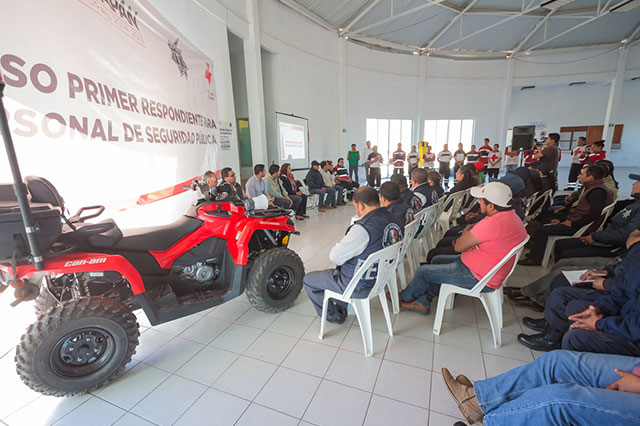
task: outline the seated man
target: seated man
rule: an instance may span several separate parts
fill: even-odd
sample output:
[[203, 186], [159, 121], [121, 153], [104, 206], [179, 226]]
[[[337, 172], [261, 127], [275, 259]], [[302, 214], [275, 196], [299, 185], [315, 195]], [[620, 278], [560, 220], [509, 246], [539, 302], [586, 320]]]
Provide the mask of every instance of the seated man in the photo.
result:
[[[470, 289], [516, 246], [526, 238], [526, 232], [523, 223], [510, 205], [512, 194], [508, 186], [499, 182], [493, 182], [481, 187], [471, 188], [471, 195], [479, 199], [481, 211], [487, 217], [463, 232], [454, 244], [455, 251], [462, 254], [458, 256], [439, 256], [434, 259], [434, 264], [421, 266], [416, 272], [411, 282], [400, 294], [400, 304], [403, 308], [428, 314], [432, 300], [438, 295], [441, 282]], [[499, 288], [513, 264], [513, 258], [499, 270], [485, 287], [485, 291], [492, 291]]]
[[279, 178], [280, 172], [280, 167], [276, 164], [272, 164], [269, 168], [269, 175], [265, 178], [267, 197], [277, 206], [286, 209], [292, 209], [296, 211], [301, 200], [300, 198], [292, 199], [288, 195], [283, 188]]
[[244, 192], [241, 185], [236, 181], [236, 175], [234, 171], [229, 167], [225, 167], [220, 172], [222, 180], [217, 187], [218, 191], [218, 195], [215, 199], [221, 200], [236, 197], [242, 200], [245, 198]]
[[202, 178], [207, 184], [210, 188], [214, 188], [218, 186], [218, 181], [217, 177], [213, 171], [208, 171], [203, 174]]
[[[312, 272], [305, 275], [304, 280], [304, 287], [317, 312], [321, 316], [325, 289], [337, 292], [343, 292], [358, 268], [370, 254], [398, 241], [403, 235], [402, 228], [395, 217], [390, 214], [388, 210], [381, 208], [378, 192], [370, 187], [362, 187], [357, 190], [353, 198], [353, 203], [359, 220], [349, 227], [345, 236], [332, 249], [329, 255], [331, 261], [336, 264], [338, 268]], [[345, 321], [347, 313], [345, 304], [338, 302], [331, 302], [328, 306], [327, 318], [329, 322], [341, 323]], [[371, 274], [367, 273], [359, 282], [353, 294], [354, 298], [365, 298], [375, 283], [375, 276], [370, 279]]]
[[358, 188], [359, 184], [355, 182], [349, 177], [349, 173], [347, 169], [344, 164], [344, 160], [342, 157], [337, 160], [337, 164], [333, 167], [333, 163], [329, 162], [333, 168], [332, 173], [335, 179], [336, 183], [344, 187], [347, 191], [351, 191]]
[[546, 351], [560, 348], [584, 352], [612, 353], [621, 355], [640, 356], [640, 300], [638, 296], [640, 289], [640, 230], [635, 230], [630, 235], [627, 241], [628, 252], [622, 262], [622, 273], [616, 268], [617, 275], [607, 279], [599, 278], [592, 283], [595, 290], [590, 290], [573, 287], [558, 288], [552, 292], [545, 310], [545, 318], [537, 320], [529, 318], [522, 319], [525, 325], [543, 333], [532, 335], [519, 334], [518, 339], [523, 345], [535, 350]]
[[532, 362], [491, 378], [473, 383], [463, 375], [454, 378], [446, 367], [442, 369], [442, 376], [448, 390], [457, 403], [460, 411], [470, 424], [481, 423], [492, 426], [539, 425], [594, 425], [598, 424], [619, 425], [640, 424], [640, 358], [623, 356], [572, 352], [561, 350], [545, 354]]
[[328, 205], [330, 199], [335, 197], [335, 190], [332, 188], [326, 188], [324, 185], [324, 180], [319, 170], [321, 164], [315, 160], [311, 161], [311, 166], [305, 178], [306, 184], [308, 186], [310, 194], [318, 196], [318, 212], [325, 212], [325, 203], [327, 203], [327, 208], [336, 208], [332, 205]]
[[411, 175], [411, 181], [412, 185], [413, 197], [416, 201], [412, 201], [411, 205], [419, 206], [419, 210], [427, 207], [437, 202], [439, 198], [437, 189], [443, 190], [438, 186], [432, 186], [429, 182], [429, 170], [418, 168], [413, 171]]
[[263, 195], [268, 196], [266, 192], [266, 186], [264, 180], [266, 173], [264, 164], [256, 164], [254, 167], [254, 174], [246, 183], [246, 193], [249, 198], [254, 198]]
[[397, 184], [400, 190], [401, 199], [408, 205], [410, 205], [413, 196], [413, 192], [408, 188], [407, 180], [405, 176], [401, 174], [395, 174], [390, 177], [390, 181]]
[[586, 257], [609, 257], [616, 256], [625, 245], [626, 240], [631, 232], [640, 226], [640, 175], [630, 173], [629, 178], [636, 181], [632, 187], [631, 195], [635, 201], [612, 217], [610, 224], [605, 229], [577, 238], [564, 239], [556, 242], [554, 258], [557, 260], [565, 258]]
[[323, 179], [323, 183], [328, 192], [328, 200], [324, 203], [334, 208], [337, 206], [341, 206], [345, 205], [343, 196], [344, 192], [344, 188], [341, 186], [335, 184], [335, 180], [331, 174], [330, 171], [332, 168], [328, 161], [323, 161], [320, 163], [320, 167], [319, 171]]
[[549, 235], [571, 235], [585, 225], [596, 221], [600, 218], [603, 208], [613, 201], [611, 191], [601, 182], [605, 172], [600, 166], [592, 165], [583, 169], [578, 178], [580, 182], [585, 188], [578, 201], [576, 206], [568, 210], [565, 220], [557, 219], [552, 219], [550, 223], [539, 227], [534, 234], [531, 250], [525, 259], [521, 260], [518, 264], [529, 266], [540, 265], [542, 260]]
[[413, 220], [413, 212], [408, 204], [403, 201], [400, 194], [400, 190], [397, 184], [393, 182], [384, 182], [380, 188], [380, 199], [382, 206], [390, 212], [397, 220], [402, 227]]

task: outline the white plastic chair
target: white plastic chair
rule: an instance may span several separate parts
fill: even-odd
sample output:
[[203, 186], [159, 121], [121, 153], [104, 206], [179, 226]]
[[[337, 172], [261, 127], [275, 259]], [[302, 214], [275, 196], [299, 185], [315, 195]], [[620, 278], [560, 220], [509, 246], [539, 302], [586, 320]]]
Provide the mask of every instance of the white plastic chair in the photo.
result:
[[[543, 256], [541, 265], [545, 268], [548, 266], [555, 244], [559, 240], [571, 238], [577, 238], [583, 236], [586, 231], [592, 226], [594, 222], [590, 222], [579, 229], [571, 236], [548, 236], [547, 242]], [[615, 203], [613, 203], [603, 208], [601, 218], [601, 223], [598, 230], [601, 230], [604, 224], [612, 212], [615, 206]]]
[[303, 185], [304, 186], [299, 186], [300, 191], [305, 195], [307, 196], [307, 204], [306, 209], [309, 210], [313, 210], [313, 209], [317, 210], [319, 202], [319, 196], [316, 194], [311, 194], [307, 186]]
[[544, 207], [547, 201], [551, 199], [552, 195], [552, 189], [543, 192], [539, 194], [533, 196], [535, 197], [531, 203], [530, 209], [534, 207], [540, 200], [540, 203], [535, 210], [529, 212], [526, 216], [525, 220], [528, 222], [539, 214]]
[[[327, 313], [327, 307], [330, 299], [345, 302], [352, 306], [358, 320], [363, 340], [365, 357], [370, 357], [373, 353], [373, 343], [370, 304], [370, 300], [378, 296], [385, 315], [389, 335], [393, 336], [390, 314], [384, 290], [386, 284], [395, 272], [395, 267], [402, 240], [390, 246], [371, 254], [357, 270], [342, 294], [325, 289], [319, 339], [323, 339], [325, 322]], [[351, 298], [352, 294], [363, 275], [375, 272], [371, 269], [375, 267], [376, 281], [367, 298]]]
[[450, 228], [452, 220], [453, 221], [457, 218], [462, 204], [469, 190], [461, 191], [453, 194], [449, 194], [446, 199], [443, 206], [443, 210], [437, 221], [438, 224], [439, 238], [443, 236]]
[[427, 237], [432, 230], [436, 219], [439, 206], [435, 204], [421, 210], [415, 216], [415, 220], [420, 220], [420, 225], [417, 233], [411, 243], [409, 259], [409, 271], [412, 276], [419, 266], [421, 257], [421, 251], [420, 244], [422, 242], [425, 253], [425, 258], [430, 246], [427, 242]]
[[433, 332], [435, 335], [439, 335], [441, 328], [445, 310], [453, 308], [453, 302], [456, 294], [474, 297], [480, 299], [487, 313], [493, 334], [495, 348], [501, 347], [501, 328], [503, 327], [502, 304], [503, 300], [502, 293], [502, 282], [499, 289], [489, 292], [483, 293], [482, 291], [495, 274], [513, 257], [514, 261], [509, 272], [506, 276], [503, 282], [506, 281], [513, 272], [517, 264], [524, 247], [530, 237], [527, 235], [525, 239], [515, 247], [497, 264], [471, 289], [467, 289], [451, 284], [441, 284], [438, 298], [438, 302]]
[[[391, 297], [393, 310], [394, 314], [399, 313], [399, 304], [398, 291], [402, 288], [406, 287], [406, 273], [404, 265], [404, 260], [414, 242], [420, 223], [420, 218], [415, 219], [404, 227], [404, 234], [401, 246], [398, 252], [397, 264], [397, 274], [393, 273], [388, 283], [389, 291]], [[396, 276], [396, 275], [399, 275], [399, 281]]]

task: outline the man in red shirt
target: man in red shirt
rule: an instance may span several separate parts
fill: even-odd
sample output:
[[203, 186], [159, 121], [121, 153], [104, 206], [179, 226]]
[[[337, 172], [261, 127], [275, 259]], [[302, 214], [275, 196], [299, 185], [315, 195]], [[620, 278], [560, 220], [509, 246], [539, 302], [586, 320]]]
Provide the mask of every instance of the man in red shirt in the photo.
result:
[[489, 160], [488, 158], [492, 151], [493, 153], [493, 148], [489, 145], [490, 141], [488, 137], [484, 139], [484, 143], [478, 150], [478, 152], [480, 157], [480, 161], [484, 164], [486, 170]]
[[402, 149], [402, 144], [398, 142], [397, 150], [393, 152], [391, 160], [393, 164], [394, 168], [393, 174], [404, 174], [404, 165], [406, 158], [406, 153]]
[[586, 141], [586, 137], [579, 137], [577, 141], [577, 145], [572, 150], [572, 161], [570, 170], [569, 175], [568, 182], [572, 187], [567, 189], [572, 189], [576, 182], [582, 168], [582, 158], [587, 148]]
[[[523, 224], [511, 205], [512, 193], [510, 187], [500, 182], [493, 182], [481, 187], [471, 187], [471, 195], [478, 198], [481, 212], [487, 216], [475, 225], [470, 225], [453, 244], [455, 251], [462, 254], [451, 256], [436, 256], [430, 264], [422, 266], [417, 270], [411, 282], [400, 294], [400, 305], [405, 309], [428, 314], [432, 300], [438, 295], [441, 282], [470, 289], [516, 246], [526, 238], [527, 234]], [[489, 282], [484, 291], [491, 291], [500, 288], [514, 262], [514, 258], [503, 266]]]
[[604, 151], [604, 140], [594, 141], [591, 147], [590, 152], [586, 154], [586, 160], [585, 164], [589, 164], [597, 162], [597, 161], [606, 159], [606, 151]]

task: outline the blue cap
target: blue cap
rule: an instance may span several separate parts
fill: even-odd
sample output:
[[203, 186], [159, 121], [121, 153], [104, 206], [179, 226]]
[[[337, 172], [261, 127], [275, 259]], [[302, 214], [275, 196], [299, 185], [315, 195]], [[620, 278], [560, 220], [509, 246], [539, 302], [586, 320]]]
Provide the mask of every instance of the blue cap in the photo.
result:
[[517, 194], [521, 191], [524, 190], [525, 186], [524, 181], [518, 176], [514, 174], [508, 173], [503, 176], [499, 181], [507, 185], [511, 188], [513, 194]]
[[629, 174], [629, 178], [636, 181], [640, 180], [640, 174]]

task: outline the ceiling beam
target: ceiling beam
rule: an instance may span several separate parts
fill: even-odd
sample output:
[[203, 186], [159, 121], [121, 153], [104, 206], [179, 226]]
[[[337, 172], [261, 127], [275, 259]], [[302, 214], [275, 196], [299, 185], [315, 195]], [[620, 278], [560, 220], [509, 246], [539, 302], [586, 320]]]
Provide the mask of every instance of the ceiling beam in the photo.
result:
[[592, 22], [608, 14], [611, 9], [625, 2], [627, 0], [623, 0], [611, 7], [612, 0], [608, 0], [604, 7], [602, 7], [599, 14], [568, 29], [529, 48], [528, 50], [532, 50], [544, 45], [551, 41], [556, 39], [583, 26]]
[[279, 0], [284, 4], [320, 25], [327, 29], [332, 31], [336, 31], [335, 26], [318, 15], [298, 3], [294, 0]]
[[466, 7], [455, 16], [451, 18], [447, 25], [441, 30], [430, 40], [422, 45], [421, 47], [425, 48], [429, 48], [450, 28], [469, 10], [479, 1], [477, 0], [472, 0]]
[[623, 47], [627, 47], [630, 43], [633, 43], [635, 38], [640, 35], [640, 22], [639, 22], [633, 31], [622, 41]]
[[396, 19], [427, 8], [438, 4], [443, 2], [445, 0], [430, 0], [430, 1], [421, 5], [407, 10], [403, 12], [389, 17], [373, 23], [353, 31], [356, 34], [360, 34], [364, 31], [377, 26]]
[[525, 44], [538, 30], [554, 13], [558, 9], [553, 9], [548, 12], [546, 16], [537, 23], [518, 43], [513, 49], [513, 55], [517, 54]]
[[380, 1], [381, 0], [375, 0], [372, 2], [357, 15], [356, 15], [354, 19], [349, 22], [344, 28], [344, 29], [340, 31], [340, 36], [341, 36], [352, 28], [357, 22], [374, 8]]
[[478, 30], [443, 45], [439, 48], [444, 48], [476, 35], [493, 28], [504, 23], [512, 20], [516, 18], [527, 14], [533, 10], [538, 9], [538, 5], [534, 7], [530, 8], [501, 20], [491, 25], [482, 28]]

